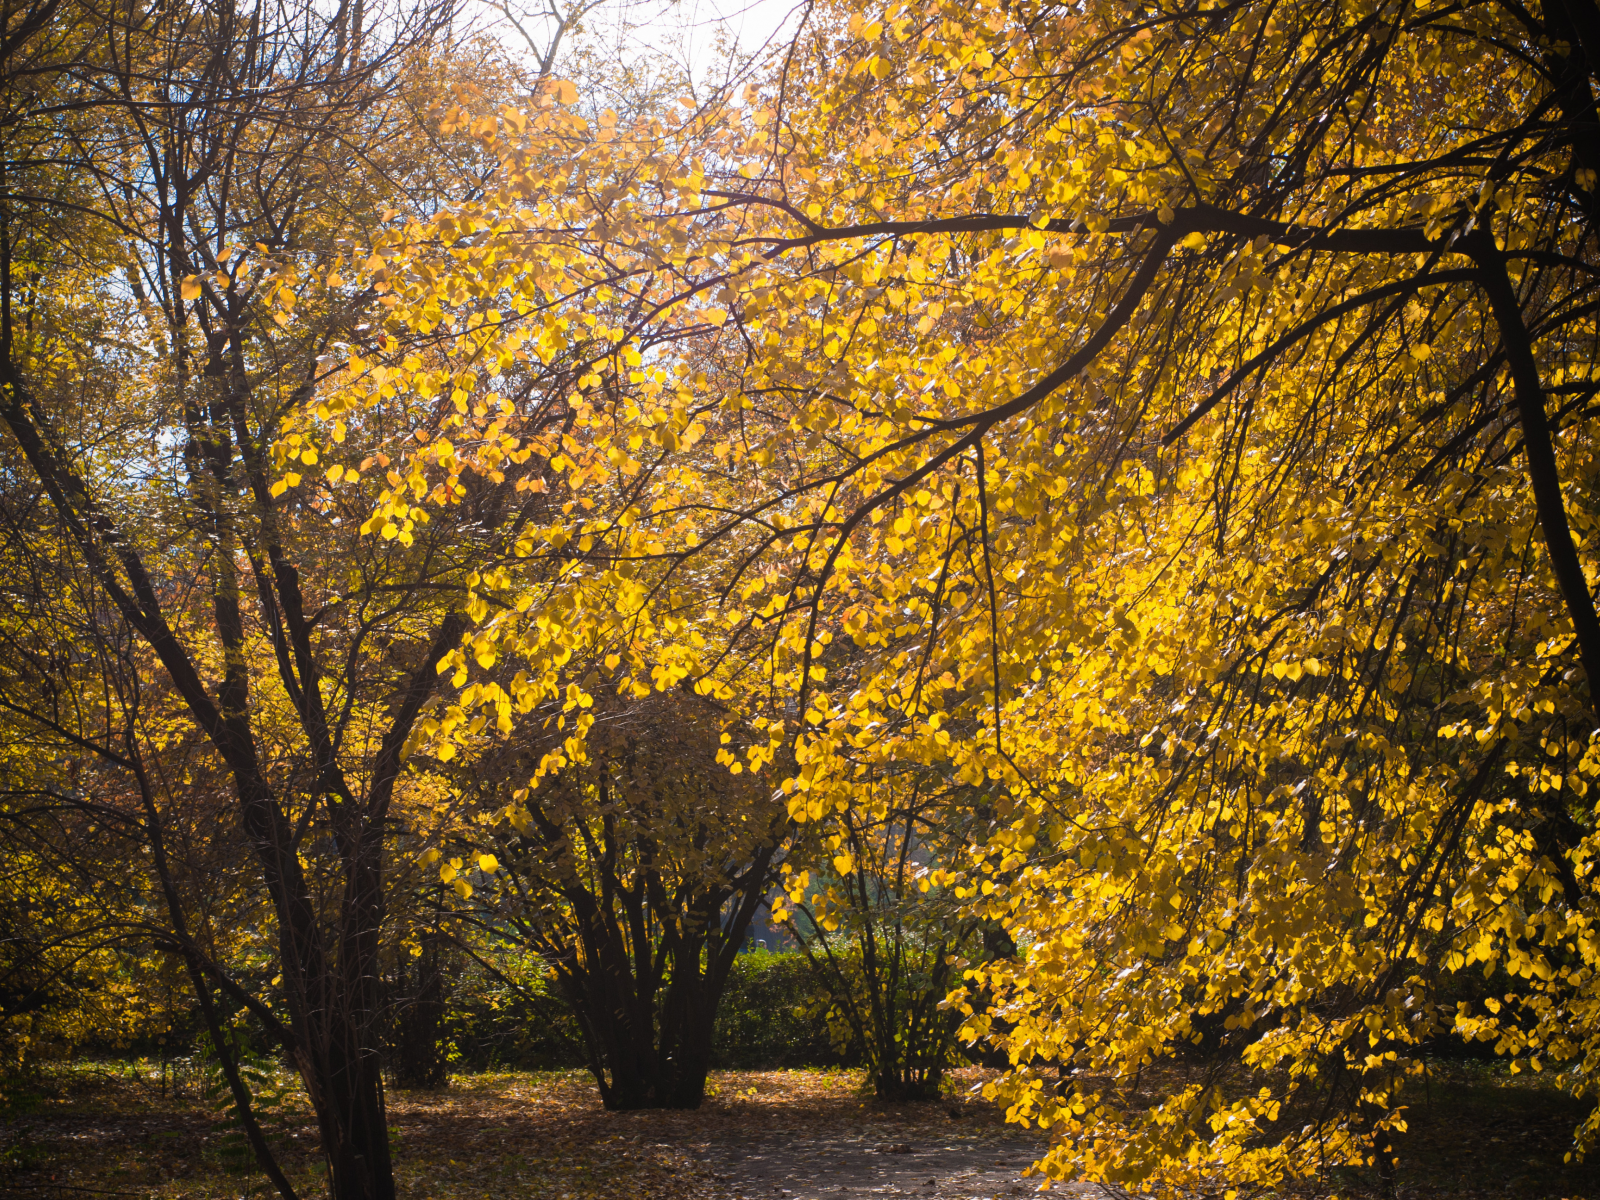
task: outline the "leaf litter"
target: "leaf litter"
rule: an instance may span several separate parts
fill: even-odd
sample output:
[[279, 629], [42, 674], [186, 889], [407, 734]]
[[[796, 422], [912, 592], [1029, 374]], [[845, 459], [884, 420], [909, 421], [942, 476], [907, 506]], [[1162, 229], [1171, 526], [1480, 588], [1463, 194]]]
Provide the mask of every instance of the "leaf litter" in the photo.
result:
[[[852, 1152], [899, 1164], [927, 1179], [924, 1152], [948, 1146], [988, 1163], [995, 1147], [1011, 1147], [1008, 1163], [1030, 1159], [1036, 1140], [1018, 1158], [1018, 1131], [1006, 1129], [996, 1108], [971, 1093], [988, 1071], [971, 1067], [954, 1073], [955, 1095], [920, 1103], [886, 1106], [863, 1093], [863, 1075], [855, 1069], [713, 1072], [706, 1102], [699, 1110], [607, 1112], [586, 1071], [496, 1072], [453, 1077], [446, 1090], [389, 1092], [388, 1112], [399, 1197], [408, 1200], [721, 1200], [740, 1195], [782, 1196], [783, 1187], [752, 1192], [739, 1175], [753, 1151], [781, 1149], [789, 1162], [818, 1179], [817, 1153], [831, 1146], [834, 1166]], [[0, 1196], [57, 1196], [91, 1189], [122, 1196], [166, 1200], [229, 1200], [270, 1195], [266, 1179], [253, 1168], [229, 1121], [218, 1117], [192, 1090], [167, 1085], [149, 1064], [75, 1065], [40, 1077], [28, 1090], [7, 1096], [0, 1110]], [[303, 1197], [322, 1194], [316, 1125], [303, 1097], [284, 1105], [268, 1129], [286, 1172]]]
[[[1006, 1126], [998, 1109], [973, 1093], [994, 1071], [972, 1066], [951, 1073], [952, 1092], [935, 1101], [890, 1106], [872, 1099], [855, 1069], [714, 1072], [707, 1102], [697, 1111], [606, 1112], [586, 1071], [500, 1072], [455, 1077], [443, 1091], [392, 1091], [387, 1099], [400, 1198], [407, 1200], [817, 1200], [863, 1196], [963, 1200], [1032, 1194], [1040, 1181], [1019, 1174], [1044, 1145], [1039, 1134]], [[235, 1130], [191, 1088], [171, 1086], [151, 1064], [80, 1062], [51, 1068], [31, 1080], [8, 1082], [0, 1096], [0, 1197], [48, 1200], [91, 1193], [149, 1200], [262, 1200], [274, 1194], [240, 1151]], [[1411, 1131], [1403, 1137], [1395, 1200], [1600, 1196], [1596, 1164], [1563, 1162], [1584, 1107], [1538, 1078], [1505, 1079], [1493, 1064], [1442, 1065], [1432, 1091], [1412, 1098]], [[302, 1098], [282, 1110], [269, 1129], [292, 1181], [306, 1200], [323, 1194], [315, 1126]], [[1366, 1170], [1282, 1190], [1298, 1200], [1382, 1195], [1378, 1180]]]

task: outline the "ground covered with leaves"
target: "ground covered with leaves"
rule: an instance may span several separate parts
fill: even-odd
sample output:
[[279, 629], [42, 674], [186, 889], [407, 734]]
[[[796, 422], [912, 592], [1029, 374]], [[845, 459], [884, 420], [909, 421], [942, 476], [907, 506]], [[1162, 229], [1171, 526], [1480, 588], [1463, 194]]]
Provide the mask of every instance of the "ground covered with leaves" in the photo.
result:
[[[391, 1123], [401, 1194], [409, 1200], [744, 1200], [918, 1196], [933, 1200], [1008, 1197], [1032, 1193], [1039, 1181], [1020, 1177], [1040, 1143], [972, 1094], [986, 1072], [973, 1067], [955, 1074], [949, 1094], [937, 1102], [886, 1106], [865, 1095], [859, 1071], [718, 1072], [707, 1104], [695, 1112], [607, 1113], [583, 1072], [497, 1072], [455, 1077], [446, 1091], [392, 1093]], [[197, 1080], [147, 1064], [79, 1063], [6, 1084], [0, 1114], [0, 1197], [112, 1196], [171, 1200], [234, 1200], [271, 1194], [232, 1127]], [[1600, 1166], [1563, 1163], [1581, 1108], [1538, 1077], [1507, 1077], [1497, 1069], [1451, 1064], [1415, 1097], [1397, 1190], [1399, 1197], [1600, 1197]], [[314, 1126], [306, 1109], [287, 1088], [267, 1112], [273, 1137], [302, 1195], [319, 1195]], [[1375, 1195], [1378, 1181], [1354, 1173], [1325, 1181], [1315, 1194]]]
[[[557, 1200], [715, 1200], [741, 1191], [739, 1150], [772, 1139], [815, 1149], [818, 1133], [841, 1138], [897, 1167], [911, 1167], [921, 1149], [957, 1134], [979, 1157], [1018, 1140], [991, 1106], [961, 1094], [933, 1103], [886, 1107], [863, 1095], [859, 1071], [717, 1072], [709, 1101], [697, 1112], [606, 1112], [586, 1072], [494, 1072], [455, 1077], [445, 1091], [391, 1093], [389, 1107], [400, 1194], [416, 1200], [477, 1200], [485, 1196]], [[109, 1194], [170, 1200], [213, 1200], [270, 1194], [235, 1129], [201, 1087], [183, 1075], [145, 1064], [77, 1064], [8, 1086], [0, 1128], [0, 1196]], [[292, 1181], [306, 1196], [319, 1194], [314, 1123], [308, 1110], [290, 1091], [265, 1116]], [[963, 1093], [978, 1081], [973, 1071], [956, 1081]], [[1011, 1153], [1006, 1162], [1022, 1164], [1028, 1156]], [[909, 1158], [897, 1148], [921, 1145]]]

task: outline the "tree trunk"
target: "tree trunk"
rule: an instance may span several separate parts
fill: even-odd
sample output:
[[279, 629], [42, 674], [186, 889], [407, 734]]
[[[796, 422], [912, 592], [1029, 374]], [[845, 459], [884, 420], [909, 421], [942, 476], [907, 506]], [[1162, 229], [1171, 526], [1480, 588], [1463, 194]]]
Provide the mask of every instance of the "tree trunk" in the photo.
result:
[[617, 1111], [648, 1109], [696, 1109], [703, 1103], [710, 1060], [710, 1033], [716, 1007], [687, 1007], [674, 1013], [670, 997], [661, 1015], [659, 1041], [653, 1023], [607, 1023], [597, 1034], [591, 1060], [606, 1109]]
[[417, 959], [414, 979], [408, 988], [403, 963], [397, 972], [397, 1010], [393, 1056], [395, 1082], [401, 1087], [431, 1089], [446, 1085], [446, 1066], [442, 1043], [445, 997], [442, 940], [436, 932], [429, 931], [421, 935], [421, 952]]
[[291, 983], [298, 1046], [295, 1057], [316, 1113], [332, 1200], [392, 1200], [395, 1196], [381, 1068], [381, 1041], [377, 946], [382, 914], [379, 862], [381, 839], [371, 830], [345, 844], [349, 855], [350, 897], [341, 914], [338, 960], [330, 964], [324, 951], [309, 961], [310, 970], [294, 970], [307, 960], [299, 952], [302, 945], [317, 945], [318, 931], [286, 926], [281, 941], [286, 980]]
[[[712, 1036], [717, 1008], [726, 980], [728, 963], [717, 952], [738, 942], [725, 936], [707, 952], [707, 939], [683, 939], [669, 954], [671, 970], [663, 993], [648, 976], [642, 980], [626, 967], [620, 944], [593, 954], [590, 961], [612, 959], [614, 969], [573, 972], [558, 969], [558, 978], [583, 1030], [591, 1068], [606, 1108], [617, 1111], [653, 1108], [696, 1109], [703, 1103], [712, 1050]], [[741, 938], [747, 920], [732, 934]]]
[[721, 982], [710, 978], [701, 968], [701, 945], [697, 943], [683, 951], [676, 962], [661, 1014], [661, 1081], [659, 1086], [660, 1108], [695, 1109], [703, 1103], [712, 1047], [711, 1042], [715, 1016], [722, 990]]
[[319, 1129], [328, 1167], [328, 1189], [331, 1200], [394, 1200], [395, 1194], [378, 1053], [330, 1028], [321, 1054], [309, 1055], [322, 1092], [314, 1097]]

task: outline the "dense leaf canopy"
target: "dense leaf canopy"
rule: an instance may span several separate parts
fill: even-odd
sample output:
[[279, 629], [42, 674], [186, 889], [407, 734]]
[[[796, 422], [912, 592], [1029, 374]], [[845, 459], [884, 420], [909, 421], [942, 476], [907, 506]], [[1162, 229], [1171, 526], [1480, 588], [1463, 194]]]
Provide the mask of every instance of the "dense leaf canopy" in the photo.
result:
[[[197, 233], [161, 220], [165, 198], [97, 201], [106, 246], [67, 268], [36, 233], [38, 276], [70, 280], [9, 349], [4, 418], [64, 540], [113, 609], [231, 778], [279, 917], [291, 981], [371, 1015], [363, 965], [377, 962], [390, 835], [404, 822], [406, 885], [433, 871], [466, 903], [465, 852], [480, 854], [475, 920], [524, 930], [551, 959], [601, 953], [570, 929], [601, 879], [640, 889], [669, 861], [696, 929], [778, 871], [776, 912], [845, 918], [880, 895], [849, 876], [874, 855], [964, 929], [1003, 931], [950, 982], [965, 1037], [1003, 1050], [1011, 1068], [993, 1088], [1015, 1119], [1051, 1128], [1048, 1174], [1172, 1191], [1259, 1187], [1388, 1154], [1425, 1054], [1449, 1036], [1481, 1041], [1583, 1096], [1600, 1088], [1600, 926], [1593, 785], [1600, 772], [1594, 413], [1600, 177], [1600, 11], [1591, 0], [1022, 2], [831, 0], [804, 8], [795, 36], [709, 96], [540, 78], [517, 95], [464, 82], [412, 92], [379, 70], [386, 103], [316, 125], [293, 194], [185, 192]], [[82, 350], [113, 313], [169, 338], [109, 430], [75, 385], [120, 396], [110, 354]], [[387, 114], [409, 132], [338, 218], [329, 165]], [[64, 198], [162, 174], [37, 167]], [[109, 284], [130, 227], [157, 303]], [[343, 24], [315, 54], [307, 98], [345, 71]], [[671, 735], [616, 735], [656, 713]], [[1153, 1067], [1171, 1081], [1154, 1100], [1138, 1084]], [[118, 504], [161, 511], [125, 529]]]
[[[736, 771], [792, 747], [789, 816], [803, 825], [870, 801], [869, 776], [925, 768], [991, 795], [997, 821], [968, 863], [929, 876], [1016, 932], [1019, 955], [972, 971], [999, 1000], [970, 1014], [969, 1032], [998, 1036], [1016, 1067], [1001, 1089], [1019, 1116], [1057, 1129], [1050, 1172], [1121, 1181], [1262, 1183], [1382, 1151], [1422, 1045], [1454, 1029], [1588, 1090], [1596, 1044], [1590, 787], [1600, 631], [1591, 596], [1594, 155], [1588, 6], [1357, 4], [823, 6], [743, 90], [673, 115], [594, 112], [561, 86], [472, 130], [502, 161], [496, 191], [439, 219], [398, 222], [367, 267], [397, 331], [434, 333], [430, 354], [350, 363], [341, 402], [366, 413], [407, 406], [416, 432], [368, 526], [396, 537], [531, 453], [552, 517], [474, 580], [474, 631], [453, 660], [457, 702], [430, 736], [445, 740], [473, 713], [564, 702], [577, 724], [544, 773], [578, 757], [591, 694], [688, 686], [740, 708], [758, 736], [725, 756]], [[1151, 1109], [1126, 1089], [1145, 1065], [1179, 1055], [1190, 1080]], [[501, 382], [516, 361], [565, 364], [563, 388], [520, 393]], [[1492, 977], [1504, 999], [1446, 1004], [1440, 980], [1466, 970]], [[612, 673], [573, 680], [563, 666], [574, 653]], [[293, 435], [321, 447], [324, 427], [307, 420]]]

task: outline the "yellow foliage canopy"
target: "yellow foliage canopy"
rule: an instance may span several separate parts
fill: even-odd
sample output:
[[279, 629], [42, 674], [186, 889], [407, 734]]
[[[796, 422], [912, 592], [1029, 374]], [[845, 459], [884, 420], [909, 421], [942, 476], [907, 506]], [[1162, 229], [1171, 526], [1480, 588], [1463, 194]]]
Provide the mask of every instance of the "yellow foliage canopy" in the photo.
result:
[[[1583, 131], [1593, 73], [1565, 17], [1479, 3], [1428, 13], [1393, 3], [999, 5], [978, 3], [819, 5], [797, 39], [743, 95], [675, 115], [597, 116], [561, 89], [473, 130], [501, 162], [491, 194], [438, 218], [397, 221], [365, 267], [397, 330], [438, 333], [430, 353], [348, 364], [340, 404], [401, 415], [408, 434], [368, 528], [389, 537], [532, 455], [548, 517], [473, 580], [469, 639], [451, 658], [460, 715], [557, 701], [577, 718], [559, 759], [579, 757], [589, 692], [563, 672], [576, 653], [624, 695], [688, 685], [740, 710], [763, 733], [732, 766], [761, 766], [790, 746], [789, 817], [803, 824], [868, 801], [856, 781], [910, 762], [990, 794], [1000, 818], [987, 842], [937, 880], [1015, 934], [1020, 954], [969, 973], [998, 1000], [969, 1014], [969, 1034], [997, 1036], [1015, 1065], [1000, 1089], [1016, 1117], [1056, 1128], [1048, 1173], [1155, 1187], [1264, 1184], [1380, 1152], [1423, 1041], [1448, 1031], [1490, 1040], [1531, 1067], [1568, 1062], [1571, 1087], [1588, 1092], [1599, 1042], [1591, 787], [1600, 765], [1589, 679], [1600, 669], [1600, 630], [1590, 593], [1596, 473], [1591, 424], [1597, 148]], [[1182, 1052], [1213, 1064], [1152, 1107], [1129, 1088], [1143, 1066]], [[1438, 979], [1466, 969], [1494, 976], [1508, 1000], [1454, 1010], [1438, 1002]], [[336, 463], [330, 427], [306, 412], [293, 435]], [[513, 364], [538, 362], [540, 388], [507, 391]]]

